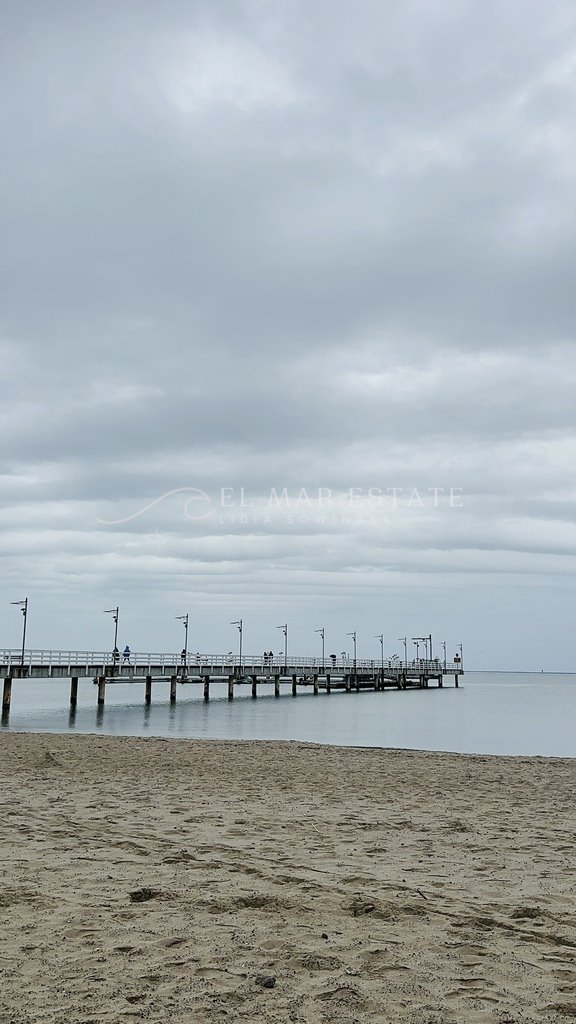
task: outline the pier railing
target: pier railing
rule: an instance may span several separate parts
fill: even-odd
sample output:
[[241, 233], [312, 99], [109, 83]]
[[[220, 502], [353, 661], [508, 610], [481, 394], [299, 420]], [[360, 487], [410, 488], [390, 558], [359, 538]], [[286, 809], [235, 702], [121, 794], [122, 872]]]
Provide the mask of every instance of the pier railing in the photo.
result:
[[[129, 665], [144, 672], [152, 669], [169, 672], [185, 663], [189, 670], [210, 674], [214, 669], [222, 672], [244, 670], [248, 674], [252, 671], [273, 676], [278, 673], [311, 671], [316, 670], [322, 673], [344, 674], [352, 672], [383, 672], [388, 675], [449, 673], [464, 670], [460, 660], [424, 659], [415, 659], [405, 662], [399, 659], [355, 659], [343, 656], [326, 658], [283, 656], [243, 655], [242, 659], [233, 654], [207, 654], [188, 652], [185, 661], [180, 653], [131, 651], [129, 659], [120, 654], [115, 663], [121, 666]], [[28, 649], [24, 653], [24, 668], [39, 670], [45, 667], [49, 676], [54, 668], [67, 669], [78, 668], [91, 669], [113, 664], [112, 652], [95, 651]], [[0, 649], [0, 664], [8, 670], [22, 666], [22, 652], [18, 649]]]

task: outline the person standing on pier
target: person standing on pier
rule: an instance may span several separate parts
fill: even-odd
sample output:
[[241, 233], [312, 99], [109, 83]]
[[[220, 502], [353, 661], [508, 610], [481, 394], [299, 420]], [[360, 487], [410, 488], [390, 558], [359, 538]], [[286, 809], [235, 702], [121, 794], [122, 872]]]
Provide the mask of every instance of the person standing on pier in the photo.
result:
[[128, 645], [126, 645], [123, 652], [123, 662], [129, 664], [131, 655], [130, 649]]

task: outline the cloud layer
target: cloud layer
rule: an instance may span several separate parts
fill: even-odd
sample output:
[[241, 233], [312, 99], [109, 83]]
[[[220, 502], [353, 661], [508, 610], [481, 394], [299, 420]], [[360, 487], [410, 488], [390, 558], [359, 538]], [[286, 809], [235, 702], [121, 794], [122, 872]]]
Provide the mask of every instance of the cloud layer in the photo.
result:
[[293, 649], [311, 653], [322, 625], [338, 651], [355, 628], [367, 656], [380, 648], [374, 636], [384, 630], [390, 654], [402, 635], [430, 633], [452, 646], [462, 641], [474, 666], [572, 669], [571, 609], [574, 605], [576, 348], [574, 344], [576, 13], [571, 3], [381, 2], [206, 2], [46, 4], [30, 0], [0, 14], [0, 190], [0, 358], [2, 381], [0, 468], [1, 643], [17, 647], [19, 623], [8, 601], [30, 596], [30, 645], [102, 649], [110, 643], [103, 609], [120, 603], [123, 638], [134, 648], [177, 649], [181, 638], [174, 616], [190, 610], [195, 647], [221, 651], [236, 643], [231, 620], [245, 617], [247, 650], [274, 647], [277, 624], [289, 621]]

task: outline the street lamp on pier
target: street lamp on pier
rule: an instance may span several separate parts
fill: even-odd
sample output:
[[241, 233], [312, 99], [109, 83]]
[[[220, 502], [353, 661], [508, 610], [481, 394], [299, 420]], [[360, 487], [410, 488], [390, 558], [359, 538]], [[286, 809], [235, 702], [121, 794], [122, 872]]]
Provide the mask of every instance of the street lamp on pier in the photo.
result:
[[398, 640], [403, 642], [404, 648], [404, 664], [405, 672], [407, 669], [407, 638], [406, 636], [403, 638], [398, 638]]
[[322, 667], [324, 667], [325, 661], [325, 627], [315, 630], [315, 633], [319, 633], [321, 637], [322, 647]]
[[284, 671], [286, 674], [287, 668], [287, 656], [288, 634], [288, 626], [289, 625], [285, 624], [277, 627], [278, 629], [282, 630], [284, 637]]
[[444, 671], [446, 671], [446, 641], [443, 641], [441, 647], [442, 645], [443, 651], [443, 655]]
[[239, 631], [239, 654], [240, 672], [242, 668], [242, 654], [243, 632], [243, 620], [241, 619], [230, 623], [237, 626]]
[[381, 681], [383, 684], [384, 676], [384, 637], [383, 633], [379, 634], [374, 637], [379, 640], [381, 648]]
[[419, 643], [426, 643], [426, 657], [427, 655], [427, 638], [417, 637], [412, 639], [416, 646], [416, 657], [419, 661]]
[[104, 611], [105, 614], [112, 614], [115, 628], [114, 629], [114, 640], [112, 656], [113, 660], [113, 675], [114, 673], [114, 668], [119, 661], [119, 654], [117, 644], [119, 613], [119, 605], [114, 609], [109, 609]]
[[187, 669], [188, 636], [189, 618], [189, 612], [184, 615], [175, 617], [176, 621], [177, 620], [183, 621], [185, 630], [184, 656], [182, 660], [183, 668], [183, 674], [186, 675]]
[[353, 641], [353, 652], [354, 650], [353, 659], [353, 663], [355, 683], [357, 682], [357, 631], [355, 630], [345, 635], [352, 637]]
[[21, 660], [22, 672], [23, 672], [25, 656], [25, 643], [27, 622], [28, 604], [28, 597], [21, 601], [10, 602], [12, 606], [19, 606], [23, 614], [23, 626], [21, 652]]

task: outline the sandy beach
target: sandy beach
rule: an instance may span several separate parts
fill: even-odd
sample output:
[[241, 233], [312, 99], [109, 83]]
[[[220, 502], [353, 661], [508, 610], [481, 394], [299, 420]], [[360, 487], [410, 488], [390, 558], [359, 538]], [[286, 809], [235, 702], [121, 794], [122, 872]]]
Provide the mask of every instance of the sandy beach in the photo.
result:
[[414, 1024], [545, 1022], [576, 1018], [576, 928], [574, 846], [576, 823], [576, 761], [471, 756], [282, 743], [194, 741], [5, 733], [0, 736], [2, 811], [0, 826], [1, 874], [0, 1018], [4, 1024], [147, 1021], [162, 1022], [264, 1021], [269, 1022], [408, 1022]]

